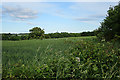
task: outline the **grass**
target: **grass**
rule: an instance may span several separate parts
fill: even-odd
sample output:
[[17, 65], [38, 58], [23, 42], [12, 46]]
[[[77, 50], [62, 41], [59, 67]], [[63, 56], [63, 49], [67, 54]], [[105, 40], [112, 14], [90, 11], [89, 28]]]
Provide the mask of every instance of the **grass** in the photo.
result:
[[0, 41], [0, 80], [2, 77], [2, 41]]
[[3, 72], [2, 74], [3, 78], [120, 78], [120, 45], [117, 45], [120, 43], [104, 42], [99, 42], [94, 35], [90, 37], [78, 37], [66, 38], [52, 39], [36, 40], [32, 40], [12, 41], [3, 41], [2, 44], [3, 44], [2, 47], [3, 48], [2, 53], [2, 68]]

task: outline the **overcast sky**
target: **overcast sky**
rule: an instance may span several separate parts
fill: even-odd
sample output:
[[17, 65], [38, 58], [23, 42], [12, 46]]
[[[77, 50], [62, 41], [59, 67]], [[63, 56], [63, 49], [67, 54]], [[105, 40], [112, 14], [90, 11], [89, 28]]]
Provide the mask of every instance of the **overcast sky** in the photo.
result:
[[96, 29], [100, 26], [100, 22], [102, 22], [105, 17], [110, 6], [114, 6], [118, 4], [118, 2], [6, 2], [1, 4], [0, 7], [0, 12], [2, 8], [2, 32], [19, 33], [25, 33], [30, 31], [28, 30], [34, 27], [40, 27], [45, 30], [45, 33], [61, 32], [72, 32], [77, 33], [85, 31], [91, 31]]

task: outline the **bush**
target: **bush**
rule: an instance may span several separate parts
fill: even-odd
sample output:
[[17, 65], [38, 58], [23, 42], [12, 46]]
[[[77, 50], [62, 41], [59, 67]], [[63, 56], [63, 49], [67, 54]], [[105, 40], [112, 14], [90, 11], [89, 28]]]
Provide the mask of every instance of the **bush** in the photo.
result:
[[22, 37], [21, 35], [21, 40], [28, 40], [29, 39], [27, 35], [23, 35]]
[[12, 36], [11, 35], [10, 40], [17, 41], [15, 40], [20, 40], [20, 36]]

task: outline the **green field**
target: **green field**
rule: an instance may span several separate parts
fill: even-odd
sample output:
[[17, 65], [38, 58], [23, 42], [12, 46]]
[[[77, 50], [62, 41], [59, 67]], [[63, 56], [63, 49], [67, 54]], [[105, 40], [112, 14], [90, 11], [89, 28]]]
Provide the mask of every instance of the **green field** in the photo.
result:
[[[0, 80], [2, 76], [2, 41], [0, 41]], [[1, 36], [0, 35], [0, 37], [1, 37]]]
[[98, 41], [96, 37], [94, 36], [90, 36], [92, 37], [79, 37], [63, 38], [53, 39], [35, 40], [31, 40], [11, 41], [2, 41], [2, 68], [3, 72], [2, 73], [3, 78], [120, 78], [120, 47], [119, 43], [105, 42], [104, 41], [102, 42]]

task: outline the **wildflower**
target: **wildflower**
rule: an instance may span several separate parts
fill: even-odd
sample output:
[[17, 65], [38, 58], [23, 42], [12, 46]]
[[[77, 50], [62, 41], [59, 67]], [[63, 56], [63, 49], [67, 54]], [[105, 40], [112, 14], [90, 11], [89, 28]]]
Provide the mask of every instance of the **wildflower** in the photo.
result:
[[105, 42], [105, 39], [100, 40], [103, 42]]
[[21, 66], [24, 67], [24, 64]]
[[78, 57], [76, 57], [76, 61], [80, 62], [80, 58]]

